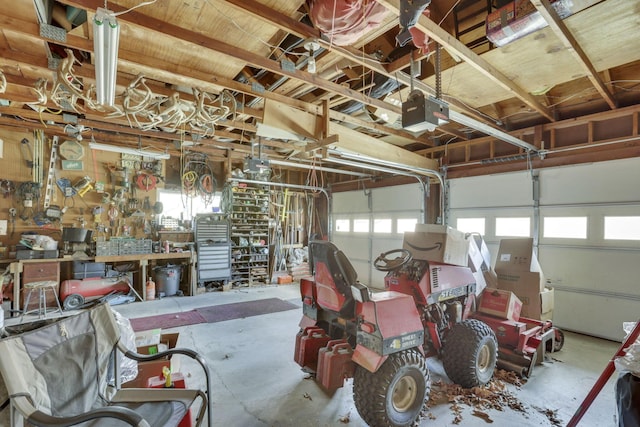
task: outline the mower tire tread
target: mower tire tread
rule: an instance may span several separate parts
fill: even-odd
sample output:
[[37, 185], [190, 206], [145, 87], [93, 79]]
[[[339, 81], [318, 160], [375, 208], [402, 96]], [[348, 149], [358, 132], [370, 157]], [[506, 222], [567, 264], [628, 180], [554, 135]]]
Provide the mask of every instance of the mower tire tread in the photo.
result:
[[[444, 369], [450, 380], [466, 389], [486, 384], [492, 377], [496, 366], [498, 355], [498, 344], [495, 334], [487, 324], [476, 319], [467, 319], [462, 322], [455, 324], [445, 338], [442, 360]], [[484, 357], [484, 362], [479, 361]], [[480, 368], [480, 364], [485, 365]]]
[[[375, 374], [360, 366], [356, 366], [353, 383], [353, 392], [355, 405], [362, 419], [370, 426], [383, 427], [395, 427], [412, 426], [422, 410], [428, 397], [430, 389], [430, 379], [425, 357], [416, 349], [409, 349], [390, 355]], [[415, 384], [415, 400], [402, 402], [406, 410], [399, 411], [394, 405], [392, 391], [405, 377], [411, 377], [410, 383]]]

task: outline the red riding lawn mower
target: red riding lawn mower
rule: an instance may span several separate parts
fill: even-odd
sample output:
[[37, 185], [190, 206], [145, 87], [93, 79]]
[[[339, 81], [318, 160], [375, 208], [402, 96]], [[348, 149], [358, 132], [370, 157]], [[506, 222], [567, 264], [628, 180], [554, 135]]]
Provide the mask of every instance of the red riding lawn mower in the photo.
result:
[[373, 262], [376, 269], [387, 272], [385, 279], [385, 291], [373, 292], [357, 280], [357, 274], [346, 256], [332, 242], [314, 240], [309, 244], [310, 262], [314, 277], [300, 280], [303, 314], [295, 345], [295, 361], [307, 371], [315, 372], [316, 380], [330, 393], [343, 386], [344, 379], [353, 377], [353, 394], [356, 407], [361, 417], [371, 426], [409, 426], [417, 419], [428, 397], [430, 386], [426, 357], [439, 356], [450, 380], [466, 388], [483, 385], [490, 381], [499, 359], [502, 366], [529, 375], [537, 359], [542, 362], [545, 350], [558, 351], [562, 344], [560, 331], [552, 327], [551, 323], [528, 319], [522, 323], [476, 314], [476, 282], [470, 268], [413, 258], [409, 249], [397, 249], [382, 254]]

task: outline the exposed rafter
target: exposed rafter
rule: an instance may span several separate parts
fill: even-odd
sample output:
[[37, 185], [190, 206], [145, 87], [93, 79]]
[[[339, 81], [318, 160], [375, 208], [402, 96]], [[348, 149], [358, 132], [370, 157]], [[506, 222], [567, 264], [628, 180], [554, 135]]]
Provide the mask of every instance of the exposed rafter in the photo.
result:
[[[475, 69], [487, 77], [493, 82], [514, 95], [549, 120], [554, 121], [555, 119], [549, 111], [547, 107], [538, 102], [533, 96], [522, 89], [506, 76], [450, 34], [444, 30], [434, 22], [425, 16], [421, 15], [415, 27], [422, 31], [449, 51], [460, 57], [467, 63]], [[400, 10], [400, 0], [377, 0], [395, 14], [399, 16]]]

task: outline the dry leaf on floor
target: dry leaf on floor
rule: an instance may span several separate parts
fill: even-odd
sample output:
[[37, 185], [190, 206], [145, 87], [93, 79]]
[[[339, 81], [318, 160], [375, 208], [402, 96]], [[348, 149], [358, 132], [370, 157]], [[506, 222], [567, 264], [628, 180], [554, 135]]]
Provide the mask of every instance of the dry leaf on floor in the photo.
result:
[[486, 412], [478, 411], [479, 410], [474, 410], [472, 413], [472, 415], [482, 419], [486, 422], [488, 423], [492, 423], [494, 422]]

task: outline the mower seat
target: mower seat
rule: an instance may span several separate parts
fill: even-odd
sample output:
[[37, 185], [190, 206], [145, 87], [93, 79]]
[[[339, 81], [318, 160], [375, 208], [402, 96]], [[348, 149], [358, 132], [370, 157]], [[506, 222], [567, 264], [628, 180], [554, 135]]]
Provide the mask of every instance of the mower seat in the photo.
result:
[[359, 288], [363, 286], [358, 282], [356, 271], [344, 253], [331, 242], [318, 240], [309, 243], [309, 256], [316, 285], [317, 303], [322, 308], [339, 313], [341, 317], [352, 318], [355, 314], [355, 302], [352, 291], [352, 286]]

